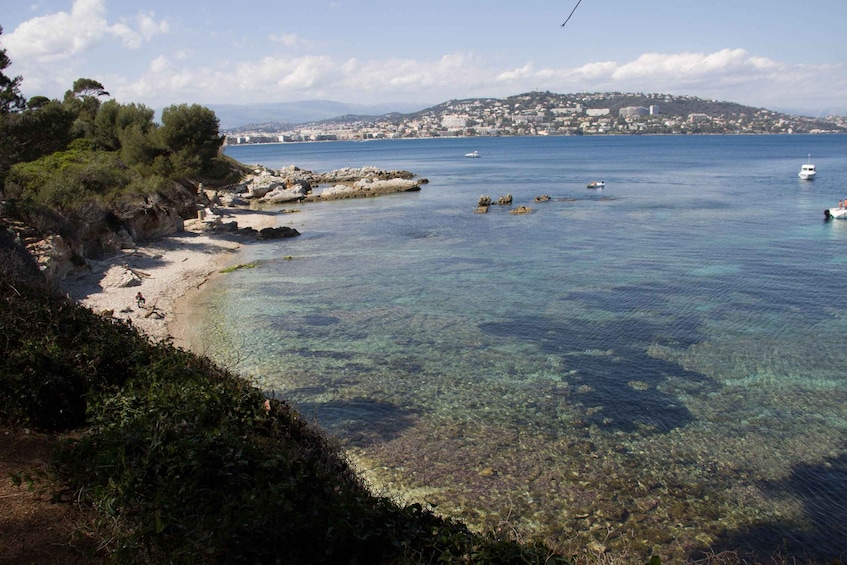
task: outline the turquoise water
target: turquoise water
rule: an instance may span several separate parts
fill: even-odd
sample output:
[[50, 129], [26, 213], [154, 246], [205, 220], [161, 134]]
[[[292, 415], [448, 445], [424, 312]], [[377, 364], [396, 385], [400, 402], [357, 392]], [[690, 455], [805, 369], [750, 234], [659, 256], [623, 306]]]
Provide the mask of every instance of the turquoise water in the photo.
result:
[[[847, 196], [847, 136], [710, 136], [706, 137], [576, 137], [415, 140], [232, 147], [226, 152], [239, 161], [277, 167], [293, 164], [315, 171], [366, 165], [409, 170], [430, 180], [420, 193], [298, 206], [279, 221], [300, 230], [301, 237], [246, 246], [241, 262], [259, 260], [259, 267], [222, 276], [199, 298], [209, 313], [198, 331], [208, 354], [294, 403], [302, 413], [333, 433], [376, 484], [486, 530], [507, 525], [555, 539], [682, 559], [711, 547], [829, 557], [847, 550], [847, 287], [847, 221], [823, 222], [823, 211]], [[488, 214], [474, 214], [479, 195], [508, 195], [533, 213], [519, 216], [495, 205]], [[799, 181], [797, 171], [810, 153], [820, 173], [815, 181]], [[603, 191], [585, 189], [591, 180], [605, 180]], [[480, 160], [462, 157], [479, 149]]]

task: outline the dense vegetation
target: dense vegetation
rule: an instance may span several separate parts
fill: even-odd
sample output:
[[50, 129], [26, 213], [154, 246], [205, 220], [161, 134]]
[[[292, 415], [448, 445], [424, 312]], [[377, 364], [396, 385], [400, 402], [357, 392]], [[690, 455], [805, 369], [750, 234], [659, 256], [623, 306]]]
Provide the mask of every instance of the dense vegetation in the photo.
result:
[[161, 111], [161, 124], [154, 121], [155, 111], [140, 104], [121, 104], [114, 100], [101, 101], [110, 95], [98, 81], [79, 78], [61, 101], [39, 96], [26, 100], [18, 93], [21, 77], [8, 78], [2, 71], [11, 64], [4, 50], [0, 50], [0, 199], [5, 202], [6, 214], [48, 233], [64, 232], [65, 237], [74, 238], [72, 226], [107, 220], [111, 212], [129, 199], [167, 192], [178, 186], [195, 190], [199, 183], [218, 184], [237, 179], [238, 167], [219, 152], [225, 138], [220, 134], [218, 119], [212, 111], [202, 106], [184, 104], [171, 106]]

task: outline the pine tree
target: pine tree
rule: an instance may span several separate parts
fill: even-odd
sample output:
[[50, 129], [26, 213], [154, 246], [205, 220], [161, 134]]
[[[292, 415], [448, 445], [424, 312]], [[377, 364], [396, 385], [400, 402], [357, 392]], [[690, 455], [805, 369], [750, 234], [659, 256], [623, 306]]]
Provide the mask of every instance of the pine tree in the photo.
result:
[[[19, 89], [22, 78], [20, 75], [10, 79], [3, 71], [12, 63], [6, 54], [6, 49], [0, 49], [0, 115], [20, 111], [24, 109], [26, 105], [26, 101], [24, 97], [20, 95]], [[0, 35], [2, 35], [2, 26], [0, 26]]]

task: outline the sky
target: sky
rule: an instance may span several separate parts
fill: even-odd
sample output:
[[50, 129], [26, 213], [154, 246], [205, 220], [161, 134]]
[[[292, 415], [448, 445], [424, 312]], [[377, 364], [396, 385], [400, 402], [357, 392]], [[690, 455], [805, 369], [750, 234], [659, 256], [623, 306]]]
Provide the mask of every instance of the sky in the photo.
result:
[[[3, 72], [8, 76], [22, 76], [21, 94], [61, 99], [77, 78], [96, 79], [120, 103], [139, 103], [155, 109], [174, 104], [245, 104], [321, 100], [360, 104], [419, 103], [421, 108], [454, 99], [485, 97], [500, 98], [532, 91], [548, 91], [565, 94], [583, 92], [638, 92], [696, 96], [809, 116], [847, 115], [847, 0], [659, 0], [636, 2], [629, 0], [233, 0], [42, 0], [0, 0], [0, 46], [13, 63]], [[578, 7], [565, 27], [561, 26], [579, 1]]]

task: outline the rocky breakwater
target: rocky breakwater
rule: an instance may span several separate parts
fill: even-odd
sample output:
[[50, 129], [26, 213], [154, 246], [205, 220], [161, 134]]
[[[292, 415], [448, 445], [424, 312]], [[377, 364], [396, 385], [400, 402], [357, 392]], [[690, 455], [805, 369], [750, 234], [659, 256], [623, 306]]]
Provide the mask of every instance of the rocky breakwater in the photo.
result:
[[293, 166], [275, 170], [257, 166], [253, 174], [247, 176], [228, 198], [227, 205], [247, 204], [252, 201], [260, 203], [273, 204], [292, 202], [311, 202], [376, 196], [401, 192], [421, 191], [421, 185], [428, 183], [427, 179], [415, 177], [413, 173], [401, 170], [387, 171], [371, 166], [338, 169], [325, 173], [318, 173]]

